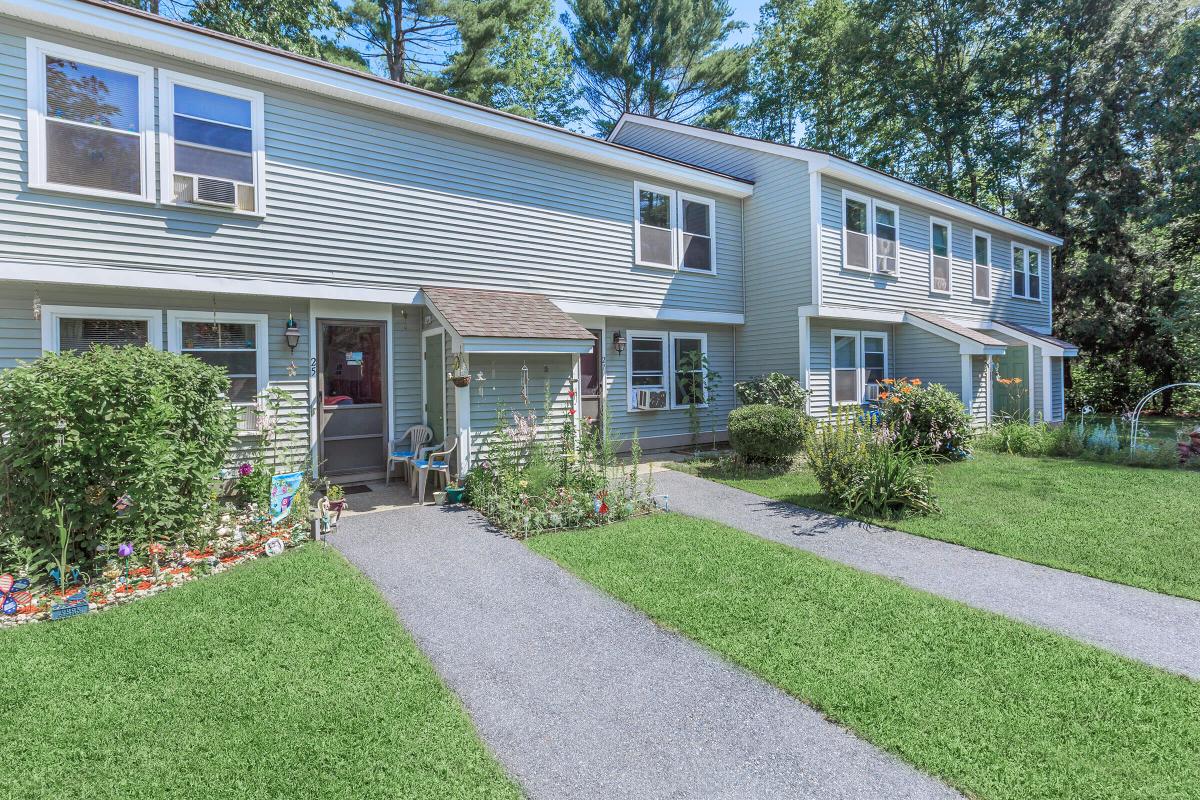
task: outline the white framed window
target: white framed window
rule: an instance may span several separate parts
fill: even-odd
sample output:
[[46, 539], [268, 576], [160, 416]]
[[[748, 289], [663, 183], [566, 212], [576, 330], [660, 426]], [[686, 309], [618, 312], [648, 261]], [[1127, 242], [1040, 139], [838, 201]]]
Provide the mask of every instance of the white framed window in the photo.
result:
[[849, 404], [857, 405], [878, 396], [878, 383], [889, 375], [887, 334], [883, 332], [867, 331], [833, 330], [832, 335], [831, 362], [831, 397], [833, 405]]
[[168, 349], [173, 352], [191, 356], [214, 366], [224, 367], [231, 381], [229, 401], [236, 406], [249, 408], [255, 406], [258, 395], [267, 388], [269, 376], [267, 329], [268, 315], [232, 312], [168, 311]]
[[671, 332], [670, 337], [671, 361], [671, 371], [673, 378], [671, 403], [673, 408], [686, 408], [693, 404], [699, 407], [706, 407], [708, 403], [705, 388], [705, 370], [702, 359], [707, 358], [707, 335], [703, 333], [679, 333]]
[[931, 217], [929, 226], [930, 242], [929, 259], [931, 293], [948, 295], [952, 293], [953, 284], [952, 255], [952, 227], [949, 221]]
[[635, 186], [634, 199], [635, 237], [635, 263], [641, 266], [676, 268], [676, 193], [672, 190], [637, 182]]
[[899, 265], [899, 233], [900, 211], [896, 204], [874, 199], [849, 190], [842, 190], [843, 212], [843, 268], [851, 270], [866, 272], [889, 277], [897, 277]]
[[41, 328], [43, 350], [53, 352], [84, 352], [94, 345], [120, 347], [128, 345], [162, 347], [162, 312], [154, 309], [136, 309], [46, 305], [42, 307]]
[[1012, 244], [1012, 296], [1032, 300], [1040, 300], [1040, 290], [1043, 258], [1041, 250], [1017, 244]]
[[879, 274], [898, 275], [899, 221], [899, 209], [896, 205], [876, 200], [873, 203], [874, 243], [874, 271]]
[[153, 68], [35, 39], [27, 39], [27, 105], [29, 132], [29, 187], [84, 195], [154, 202], [153, 101]]
[[678, 217], [680, 224], [680, 269], [715, 274], [715, 202], [711, 199], [680, 193]]
[[265, 159], [263, 93], [164, 70], [160, 71], [159, 114], [161, 133], [161, 194], [163, 202], [262, 216], [265, 212]]
[[631, 411], [636, 411], [636, 393], [639, 389], [666, 390], [668, 386], [669, 358], [667, 348], [669, 335], [665, 332], [649, 332], [629, 331], [627, 335], [627, 371], [629, 378], [629, 390], [628, 406]]
[[990, 300], [992, 296], [992, 242], [990, 234], [982, 231], [974, 230], [973, 235], [973, 295], [975, 299]]
[[870, 271], [871, 259], [870, 211], [871, 203], [869, 198], [847, 191], [843, 191], [843, 265], [846, 269]]

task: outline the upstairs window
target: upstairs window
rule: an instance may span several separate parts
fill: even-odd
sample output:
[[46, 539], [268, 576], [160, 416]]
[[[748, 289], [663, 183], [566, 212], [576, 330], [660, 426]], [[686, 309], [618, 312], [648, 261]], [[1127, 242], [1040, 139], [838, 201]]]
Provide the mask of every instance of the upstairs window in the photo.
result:
[[715, 262], [713, 230], [715, 226], [715, 203], [710, 200], [681, 194], [679, 203], [681, 226], [681, 268], [706, 272], [713, 272]]
[[658, 266], [673, 268], [675, 264], [674, 205], [674, 193], [670, 190], [660, 189], [642, 184], [636, 184], [636, 213], [635, 262], [641, 265]]
[[898, 276], [899, 237], [899, 207], [893, 204], [873, 199], [848, 191], [843, 191], [843, 268], [892, 277]]
[[973, 295], [976, 299], [991, 300], [991, 238], [989, 234], [977, 231], [973, 235], [974, 252]]
[[31, 39], [27, 44], [28, 113], [30, 137], [29, 187], [98, 196], [153, 201], [153, 153], [151, 148], [153, 71], [148, 67]]
[[932, 293], [948, 294], [952, 292], [951, 226], [951, 224], [943, 220], [933, 219], [930, 223], [930, 288]]
[[1013, 271], [1012, 276], [1012, 296], [1035, 300], [1040, 300], [1041, 266], [1041, 251], [1036, 249], [1014, 244], [1012, 248]]
[[245, 213], [263, 213], [263, 130], [261, 93], [163, 71], [160, 98], [163, 133], [163, 201]]

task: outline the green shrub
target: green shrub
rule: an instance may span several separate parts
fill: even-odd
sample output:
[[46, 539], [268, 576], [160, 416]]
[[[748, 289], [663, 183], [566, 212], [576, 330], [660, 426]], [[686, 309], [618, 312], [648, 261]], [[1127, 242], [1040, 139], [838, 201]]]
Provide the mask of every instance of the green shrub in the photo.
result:
[[746, 405], [733, 410], [728, 416], [728, 428], [730, 443], [737, 454], [747, 463], [770, 464], [782, 462], [793, 457], [801, 449], [810, 426], [808, 419], [803, 413], [794, 409], [775, 405]]
[[894, 433], [874, 418], [849, 410], [841, 410], [834, 418], [817, 426], [807, 439], [804, 448], [806, 460], [825, 498], [835, 509], [848, 513], [861, 513], [879, 517], [892, 517], [910, 514], [927, 514], [939, 512], [932, 490], [932, 475], [920, 453], [899, 446]]
[[919, 379], [887, 379], [880, 397], [879, 411], [881, 420], [895, 435], [901, 446], [940, 460], [961, 460], [969, 456], [972, 437], [971, 419], [960, 397], [939, 384], [923, 385]]
[[803, 412], [805, 411], [808, 392], [795, 377], [780, 372], [773, 372], [735, 384], [736, 397], [741, 405], [770, 405], [781, 406]]
[[[131, 541], [137, 546], [196, 534], [197, 525], [214, 500], [214, 482], [234, 434], [234, 417], [226, 395], [230, 383], [224, 371], [191, 358], [144, 347], [98, 347], [84, 353], [50, 354], [0, 374], [0, 488], [3, 498], [0, 531], [21, 538], [41, 556], [40, 563], [53, 551], [57, 537], [53, 508], [61, 501], [72, 533], [70, 559], [88, 565], [102, 543], [114, 550], [118, 542]], [[133, 505], [120, 517], [113, 503], [127, 494]]]

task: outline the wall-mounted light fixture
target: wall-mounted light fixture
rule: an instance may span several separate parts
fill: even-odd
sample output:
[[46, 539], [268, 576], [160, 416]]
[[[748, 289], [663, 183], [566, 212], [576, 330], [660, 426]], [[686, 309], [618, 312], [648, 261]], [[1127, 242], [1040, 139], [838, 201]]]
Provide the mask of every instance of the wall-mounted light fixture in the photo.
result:
[[284, 335], [285, 341], [291, 351], [295, 350], [299, 343], [301, 333], [298, 325], [290, 313], [289, 318], [286, 324]]
[[623, 338], [620, 330], [613, 331], [613, 337], [612, 344], [614, 349], [618, 355], [623, 353], [626, 343], [625, 339]]

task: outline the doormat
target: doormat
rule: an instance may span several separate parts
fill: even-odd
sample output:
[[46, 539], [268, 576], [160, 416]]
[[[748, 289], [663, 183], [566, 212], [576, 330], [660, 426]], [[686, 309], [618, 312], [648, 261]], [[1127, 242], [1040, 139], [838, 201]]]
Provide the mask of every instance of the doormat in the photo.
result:
[[343, 492], [347, 495], [371, 492], [372, 490], [369, 486], [362, 484], [343, 486]]

